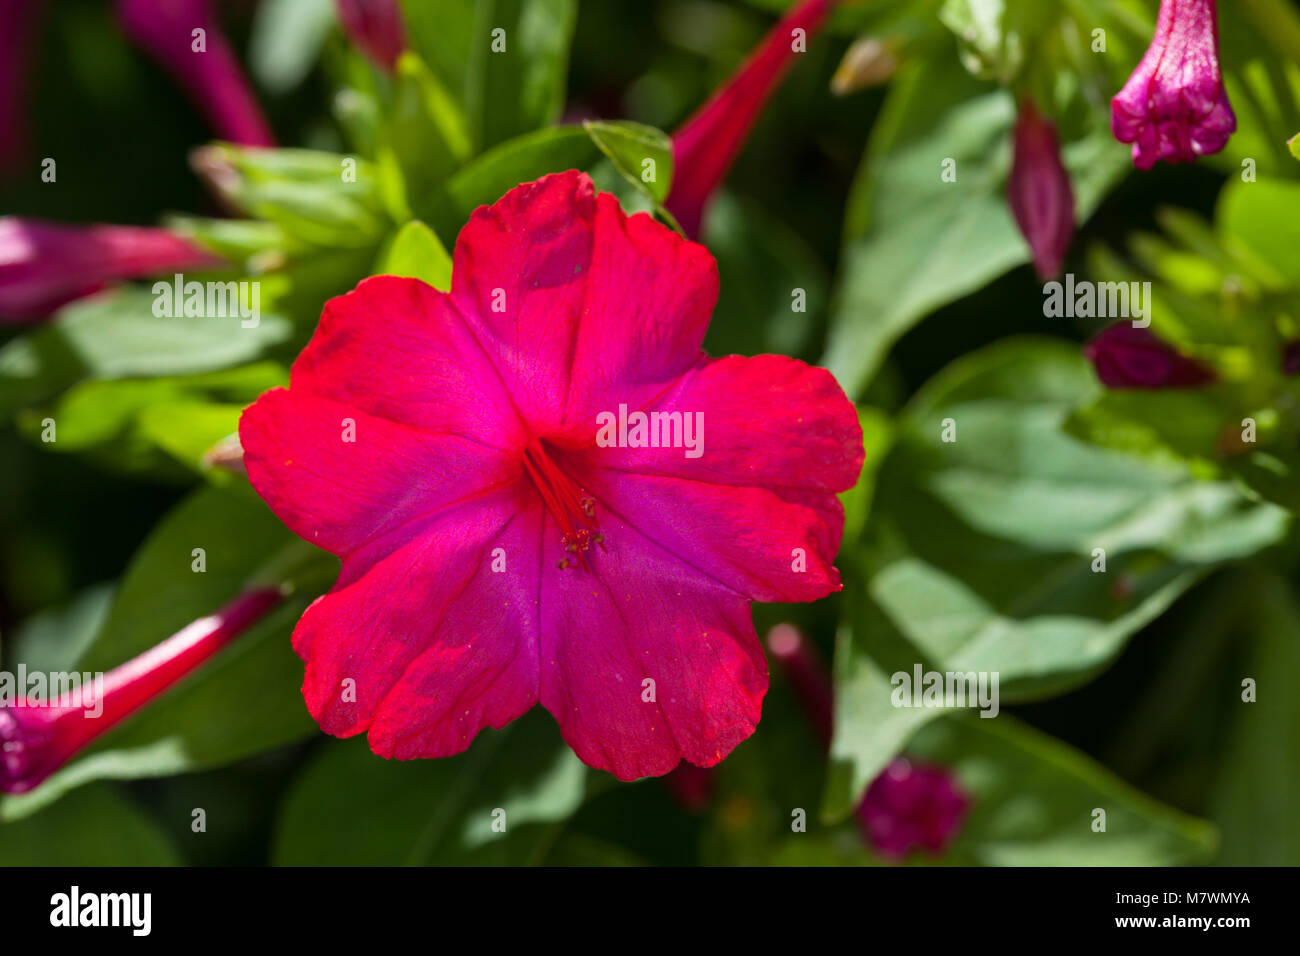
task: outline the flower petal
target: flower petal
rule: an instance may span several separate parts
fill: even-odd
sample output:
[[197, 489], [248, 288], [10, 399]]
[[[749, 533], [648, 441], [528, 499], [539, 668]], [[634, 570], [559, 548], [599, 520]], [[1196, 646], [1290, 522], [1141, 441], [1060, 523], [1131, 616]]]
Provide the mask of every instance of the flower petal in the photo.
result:
[[536, 431], [553, 435], [571, 425], [590, 438], [586, 427], [619, 389], [635, 385], [666, 384], [701, 359], [701, 345], [717, 295], [717, 266], [705, 248], [682, 239], [644, 213], [626, 217], [612, 194], [596, 195], [588, 176], [572, 170], [517, 187], [492, 206], [478, 208], [460, 235], [455, 248], [452, 296], [475, 325], [486, 350], [493, 356], [507, 387]]
[[448, 296], [417, 279], [380, 276], [364, 280], [352, 291], [327, 302], [314, 337], [292, 367], [291, 388], [327, 396], [381, 418], [427, 430], [464, 436], [504, 450], [521, 447], [525, 440], [518, 417], [496, 371]]
[[465, 437], [422, 431], [365, 413], [359, 409], [297, 389], [274, 389], [262, 395], [241, 417], [240, 437], [251, 484], [277, 515], [300, 537], [338, 555], [352, 554], [368, 543], [402, 528], [412, 535], [411, 524], [417, 519], [519, 478], [522, 471], [500, 452]]
[[[418, 534], [374, 562], [363, 556], [346, 561], [337, 586], [308, 609], [293, 634], [294, 649], [307, 664], [303, 691], [309, 710], [325, 732], [348, 737], [371, 728], [370, 746], [381, 755], [403, 758], [445, 756], [464, 749], [483, 725], [499, 727], [523, 713], [537, 701], [537, 510], [521, 509], [516, 488], [460, 506], [423, 525]], [[492, 569], [495, 548], [504, 548], [508, 571], [502, 574]]]
[[[767, 666], [751, 620], [748, 600], [715, 583], [626, 526], [618, 526], [608, 551], [594, 552], [591, 572], [558, 569], [552, 561], [542, 562], [541, 703], [557, 718], [564, 738], [585, 763], [627, 780], [667, 773], [683, 758], [701, 767], [716, 764], [755, 730], [768, 684]], [[546, 536], [556, 531], [548, 519]]]

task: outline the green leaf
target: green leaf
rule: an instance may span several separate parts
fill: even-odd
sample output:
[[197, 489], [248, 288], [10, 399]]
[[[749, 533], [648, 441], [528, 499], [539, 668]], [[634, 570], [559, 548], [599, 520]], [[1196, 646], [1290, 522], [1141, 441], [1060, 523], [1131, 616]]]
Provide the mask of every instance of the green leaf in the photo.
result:
[[465, 163], [472, 151], [465, 115], [441, 82], [414, 53], [405, 52], [398, 61], [391, 104], [386, 115], [378, 158], [380, 168], [397, 171], [401, 195], [386, 197], [390, 212], [409, 218], [409, 209], [424, 207], [448, 177]]
[[[470, 40], [466, 68], [465, 101], [476, 151], [486, 150], [515, 137], [555, 123], [560, 117], [564, 103], [569, 52], [577, 16], [577, 0], [480, 0], [476, 3], [473, 34]], [[492, 44], [504, 42], [504, 50], [494, 50]]]
[[[974, 717], [949, 718], [929, 725], [909, 747], [909, 756], [951, 768], [972, 801], [968, 815], [947, 855], [947, 861], [970, 865], [1029, 866], [1164, 866], [1203, 863], [1213, 853], [1217, 840], [1214, 828], [1146, 797], [1085, 756], [1005, 715], [992, 720]], [[1093, 831], [1094, 810], [1105, 810], [1105, 832]]]
[[159, 826], [144, 812], [108, 784], [94, 784], [28, 818], [15, 822], [0, 822], [0, 866], [11, 867], [55, 866], [78, 867], [171, 866], [182, 863], [176, 851]]
[[[835, 766], [823, 809], [832, 817], [843, 815], [910, 733], [941, 711], [893, 707], [888, 675], [922, 664], [927, 670], [998, 673], [1003, 702], [1057, 694], [1090, 678], [1113, 660], [1130, 636], [1165, 610], [1174, 599], [1216, 564], [1246, 557], [1283, 539], [1290, 525], [1285, 511], [1251, 503], [1228, 482], [1202, 482], [1181, 466], [1158, 466], [1079, 442], [1061, 428], [1074, 406], [1096, 395], [1097, 385], [1076, 347], [1057, 342], [1012, 340], [960, 359], [925, 387], [900, 419], [893, 447], [881, 470], [865, 546], [856, 554], [868, 577], [865, 586], [849, 584], [853, 621], [837, 641]], [[1104, 549], [1105, 571], [1095, 570], [1099, 548]]]
[[330, 248], [355, 248], [373, 245], [385, 230], [387, 222], [379, 192], [378, 174], [372, 163], [358, 157], [305, 149], [267, 149], [218, 143], [195, 150], [192, 161], [195, 168], [229, 204], [251, 216], [278, 224], [288, 235], [307, 243]]
[[[1223, 830], [1222, 864], [1295, 866], [1300, 860], [1300, 827], [1294, 810], [1300, 797], [1300, 700], [1284, 675], [1295, 675], [1300, 667], [1300, 612], [1291, 583], [1274, 577], [1260, 578], [1253, 607], [1247, 611], [1253, 617], [1249, 649], [1240, 671], [1216, 675], [1212, 693], [1223, 693], [1230, 702], [1231, 728], [1221, 764], [1215, 770], [1212, 800], [1213, 816]], [[1255, 682], [1256, 699], [1246, 703], [1242, 683], [1248, 677]]]
[[434, 287], [444, 292], [450, 289], [452, 265], [452, 258], [435, 233], [422, 222], [413, 219], [399, 230], [382, 256], [375, 270], [376, 274], [387, 274], [421, 279]]
[[[95, 779], [163, 776], [221, 765], [300, 739], [316, 730], [301, 699], [302, 665], [290, 647], [289, 632], [308, 603], [328, 586], [338, 562], [295, 538], [251, 492], [208, 488], [195, 492], [169, 513], [138, 552], [122, 581], [107, 623], [76, 668], [83, 671], [109, 671], [211, 612], [280, 565], [288, 554], [305, 554], [293, 596], [177, 686], [115, 728], [31, 793], [0, 799], [0, 819], [12, 819], [35, 811], [73, 788]], [[192, 571], [195, 547], [205, 550], [206, 572]]]
[[1300, 160], [1300, 133], [1298, 133], [1287, 141], [1288, 148], [1292, 156], [1299, 160]]
[[56, 422], [58, 439], [47, 446], [51, 451], [68, 453], [94, 451], [98, 461], [130, 470], [157, 470], [168, 476], [178, 471], [172, 463], [180, 463], [190, 474], [208, 471], [203, 457], [215, 443], [236, 431], [240, 411], [269, 388], [288, 384], [287, 371], [276, 362], [260, 362], [245, 366], [190, 376], [143, 379], [94, 380], [79, 384], [65, 393], [53, 409], [28, 411], [19, 416], [19, 424], [34, 441], [39, 441], [47, 416]]
[[1300, 183], [1265, 179], [1252, 183], [1237, 182], [1225, 189], [1219, 204], [1217, 220], [1221, 235], [1226, 243], [1240, 245], [1254, 258], [1267, 264], [1289, 288], [1300, 287], [1300, 265], [1294, 251], [1300, 247], [1300, 217], [1295, 213], [1300, 206]]
[[597, 147], [613, 164], [616, 170], [630, 183], [643, 191], [660, 205], [665, 201], [671, 188], [673, 172], [672, 141], [666, 134], [654, 127], [627, 121], [584, 121], [583, 126]]
[[44, 610], [25, 621], [9, 638], [10, 657], [25, 664], [29, 672], [69, 671], [93, 641], [103, 626], [114, 598], [115, 586], [103, 583], [82, 591], [67, 606]]
[[[895, 80], [868, 147], [847, 208], [840, 284], [836, 291], [825, 363], [852, 396], [859, 396], [894, 342], [929, 313], [974, 291], [1029, 258], [1029, 250], [1012, 219], [1003, 193], [1010, 162], [1010, 131], [1016, 114], [1011, 94], [972, 79], [950, 55], [938, 54], [903, 69]], [[1062, 154], [1074, 182], [1078, 220], [1082, 223], [1127, 168], [1128, 159], [1099, 117], [1091, 117], [1091, 125], [1074, 139], [1066, 139]], [[943, 182], [943, 162], [955, 161], [956, 182]]]
[[292, 326], [282, 316], [262, 314], [256, 327], [244, 327], [240, 317], [157, 317], [153, 311], [155, 297], [143, 287], [130, 286], [83, 299], [60, 310], [54, 321], [8, 343], [0, 351], [0, 413], [6, 417], [20, 406], [47, 399], [83, 379], [114, 379], [192, 374], [226, 368], [255, 359], [275, 345], [289, 338]]
[[586, 798], [589, 773], [560, 737], [549, 717], [536, 711], [501, 730], [485, 730], [466, 753], [437, 760], [388, 761], [372, 754], [363, 739], [326, 744], [299, 777], [285, 801], [278, 824], [273, 859], [277, 865], [388, 865], [537, 863], [558, 834], [559, 826]]
[[824, 265], [802, 237], [756, 204], [724, 191], [712, 199], [701, 239], [717, 260], [720, 278], [719, 299], [706, 337], [706, 350], [715, 355], [775, 353], [798, 356], [805, 354], [813, 345], [815, 333], [827, 311], [830, 278]]

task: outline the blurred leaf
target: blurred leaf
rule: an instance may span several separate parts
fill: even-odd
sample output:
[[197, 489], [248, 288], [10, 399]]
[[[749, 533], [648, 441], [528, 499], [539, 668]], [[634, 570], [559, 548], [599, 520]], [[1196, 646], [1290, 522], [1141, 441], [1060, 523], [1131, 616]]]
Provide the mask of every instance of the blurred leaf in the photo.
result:
[[[564, 103], [569, 51], [577, 16], [577, 0], [479, 0], [475, 5], [474, 31], [469, 45], [465, 89], [466, 113], [470, 120], [471, 138], [480, 153], [514, 137], [555, 123], [560, 117]], [[498, 39], [505, 44], [503, 51], [492, 49]]]
[[278, 224], [291, 236], [308, 243], [331, 248], [355, 248], [374, 244], [387, 226], [375, 166], [360, 157], [303, 149], [267, 149], [218, 143], [196, 149], [191, 160], [195, 168], [230, 205], [251, 216]]
[[19, 406], [47, 399], [83, 379], [113, 379], [191, 374], [221, 369], [252, 360], [290, 336], [291, 326], [281, 316], [262, 314], [257, 326], [244, 328], [240, 317], [159, 317], [153, 314], [154, 296], [143, 287], [130, 286], [85, 298], [62, 309], [54, 321], [0, 347], [0, 414], [7, 418]]
[[[589, 772], [563, 742], [551, 718], [535, 710], [502, 730], [485, 730], [466, 753], [443, 759], [387, 761], [371, 753], [364, 739], [328, 743], [301, 774], [286, 799], [279, 820], [273, 856], [275, 865], [468, 865], [540, 862], [558, 833], [558, 825], [575, 811], [587, 796]], [[505, 832], [493, 831], [494, 820], [504, 819]]]
[[946, 0], [940, 12], [940, 18], [959, 40], [963, 62], [968, 70], [978, 76], [1009, 83], [1018, 75], [1027, 56], [1039, 45], [1046, 30], [1062, 16], [1060, 7], [1035, 0]]
[[399, 230], [382, 256], [374, 273], [419, 278], [443, 292], [450, 290], [452, 264], [452, 258], [435, 233], [422, 222], [413, 219]]
[[[1212, 827], [1158, 803], [1140, 793], [1085, 756], [1005, 715], [992, 720], [975, 717], [950, 718], [930, 724], [909, 747], [910, 756], [952, 768], [972, 801], [968, 816], [947, 854], [948, 861], [979, 865], [1020, 866], [1162, 866], [1204, 863], [1213, 852], [1218, 839]], [[1094, 809], [1105, 810], [1105, 832], [1092, 832]]]
[[[290, 554], [306, 553], [300, 590], [184, 681], [115, 728], [31, 793], [0, 799], [0, 820], [26, 816], [77, 786], [96, 779], [162, 776], [225, 764], [304, 737], [316, 730], [301, 699], [302, 664], [290, 648], [289, 631], [307, 604], [323, 590], [337, 569], [337, 561], [296, 539], [250, 491], [202, 489], [189, 496], [163, 520], [137, 554], [122, 581], [107, 623], [76, 668], [85, 671], [108, 671], [216, 609]], [[206, 550], [206, 572], [191, 571], [194, 548]]]
[[[1200, 482], [1181, 467], [1154, 465], [1078, 442], [1060, 429], [1072, 409], [1098, 391], [1090, 370], [1075, 348], [1063, 343], [1013, 340], [960, 359], [928, 384], [899, 420], [897, 438], [880, 474], [867, 540], [858, 558], [867, 571], [866, 594], [852, 595], [853, 623], [837, 643], [835, 767], [823, 806], [828, 816], [842, 817], [909, 734], [942, 711], [893, 707], [888, 675], [922, 664], [929, 670], [998, 673], [1003, 702], [1056, 694], [1093, 676], [1116, 656], [1131, 635], [1161, 613], [1211, 566], [1248, 556], [1283, 539], [1290, 525], [1285, 511], [1249, 502], [1229, 483]], [[1093, 572], [1097, 548], [1105, 549], [1105, 572]], [[946, 421], [956, 429], [956, 442], [942, 441]]]
[[155, 822], [110, 785], [95, 783], [32, 816], [17, 822], [0, 822], [0, 866], [13, 867], [51, 866], [82, 867], [176, 866], [181, 863], [175, 849]]
[[[1291, 676], [1300, 673], [1300, 608], [1295, 599], [1293, 585], [1277, 578], [1260, 576], [1255, 605], [1248, 610], [1253, 622], [1250, 650], [1241, 672], [1218, 673], [1212, 693], [1224, 695], [1231, 703], [1232, 726], [1221, 764], [1216, 768], [1212, 798], [1213, 815], [1224, 833], [1221, 863], [1228, 865], [1268, 865], [1295, 866], [1300, 860], [1300, 824], [1294, 811], [1300, 798], [1300, 699], [1289, 685]], [[1244, 678], [1256, 681], [1256, 701], [1242, 701]]]
[[390, 212], [409, 218], [409, 209], [423, 208], [447, 178], [468, 159], [472, 151], [466, 116], [440, 81], [414, 53], [406, 52], [398, 61], [391, 106], [384, 124], [378, 159], [380, 167], [399, 170], [402, 195], [388, 198]]
[[826, 268], [803, 238], [755, 203], [724, 191], [711, 202], [701, 239], [717, 259], [720, 277], [720, 297], [707, 333], [706, 349], [714, 355], [774, 353], [801, 356], [814, 345], [815, 333], [826, 315], [829, 278]]
[[[1029, 258], [1029, 249], [1011, 218], [1003, 192], [1010, 159], [1009, 135], [1016, 114], [1011, 94], [972, 79], [945, 50], [901, 69], [870, 139], [847, 209], [841, 276], [833, 303], [830, 335], [825, 362], [853, 397], [859, 395], [894, 342], [927, 314], [971, 292]], [[1063, 153], [1074, 183], [1078, 221], [1083, 222], [1127, 168], [1128, 158], [1096, 116], [1085, 136], [1064, 142]], [[943, 182], [944, 162], [954, 161], [956, 182]]]
[[106, 619], [115, 595], [115, 585], [101, 584], [82, 590], [67, 606], [45, 610], [31, 617], [15, 630], [9, 642], [9, 657], [26, 665], [29, 672], [67, 671], [80, 658], [101, 629]]
[[310, 71], [335, 20], [334, 0], [262, 0], [254, 10], [248, 56], [253, 77], [271, 93], [282, 94], [299, 85]]
[[1300, 245], [1300, 183], [1262, 179], [1253, 183], [1236, 183], [1224, 190], [1218, 210], [1218, 225], [1225, 242], [1241, 245], [1254, 257], [1272, 267], [1279, 278], [1292, 288], [1300, 287], [1300, 266], [1295, 251]]

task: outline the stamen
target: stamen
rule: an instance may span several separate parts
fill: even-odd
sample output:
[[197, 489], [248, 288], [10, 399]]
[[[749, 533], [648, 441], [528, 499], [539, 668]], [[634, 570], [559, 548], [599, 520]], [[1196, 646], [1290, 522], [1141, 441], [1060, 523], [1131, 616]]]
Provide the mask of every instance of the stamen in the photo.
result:
[[[604, 536], [595, 519], [595, 499], [586, 493], [556, 465], [540, 441], [535, 440], [526, 447], [524, 453], [525, 470], [561, 531], [561, 544], [563, 551], [576, 559], [576, 566], [587, 569], [585, 554], [594, 542], [604, 547]], [[562, 570], [575, 567], [575, 561], [563, 557], [556, 566]]]

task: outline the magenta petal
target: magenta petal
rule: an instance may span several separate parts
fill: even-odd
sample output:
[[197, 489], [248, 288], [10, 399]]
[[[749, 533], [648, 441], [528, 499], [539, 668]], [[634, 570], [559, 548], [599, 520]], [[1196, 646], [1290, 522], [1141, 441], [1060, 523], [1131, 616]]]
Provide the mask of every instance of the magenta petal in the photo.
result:
[[[518, 512], [518, 498], [500, 491], [473, 504], [463, 504], [422, 523], [400, 546], [376, 558], [369, 554], [346, 560], [338, 584], [306, 611], [293, 636], [294, 648], [307, 664], [303, 693], [310, 711], [326, 733], [348, 737], [371, 728], [370, 746], [379, 754], [404, 758], [445, 756], [463, 750], [483, 725], [500, 726], [527, 710], [537, 700], [536, 619], [537, 533]], [[493, 549], [504, 548], [507, 572], [492, 571]]]
[[[117, 17], [126, 35], [157, 61], [202, 112], [219, 137], [239, 144], [253, 146], [275, 146], [274, 137], [234, 52], [219, 27], [211, 0], [117, 0]], [[196, 50], [196, 30], [203, 31], [203, 50]]]
[[531, 430], [541, 434], [574, 431], [574, 437], [586, 438], [597, 411], [610, 407], [624, 386], [664, 385], [695, 364], [717, 293], [717, 267], [705, 248], [679, 238], [644, 214], [626, 217], [611, 194], [596, 196], [589, 176], [572, 170], [517, 187], [492, 206], [476, 210], [455, 244], [452, 298], [474, 328]]
[[583, 761], [625, 780], [663, 775], [684, 759], [698, 766], [713, 766], [755, 730], [768, 684], [767, 666], [751, 620], [748, 600], [712, 580], [691, 564], [691, 557], [669, 554], [614, 516], [607, 523], [608, 549], [599, 553], [599, 566], [590, 575], [542, 563], [541, 702], [559, 722], [564, 738]]
[[297, 535], [334, 554], [349, 555], [392, 532], [398, 540], [385, 543], [390, 548], [410, 534], [413, 523], [463, 499], [519, 479], [519, 469], [502, 452], [460, 436], [420, 430], [363, 412], [357, 408], [295, 388], [270, 390], [244, 412], [239, 426], [245, 464], [253, 487]]
[[314, 336], [292, 367], [291, 385], [351, 405], [369, 414], [420, 429], [460, 435], [501, 450], [519, 448], [526, 441], [522, 425], [497, 372], [478, 341], [469, 321], [447, 296], [417, 279], [380, 276], [363, 280], [353, 291], [327, 302]]

